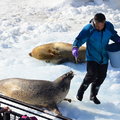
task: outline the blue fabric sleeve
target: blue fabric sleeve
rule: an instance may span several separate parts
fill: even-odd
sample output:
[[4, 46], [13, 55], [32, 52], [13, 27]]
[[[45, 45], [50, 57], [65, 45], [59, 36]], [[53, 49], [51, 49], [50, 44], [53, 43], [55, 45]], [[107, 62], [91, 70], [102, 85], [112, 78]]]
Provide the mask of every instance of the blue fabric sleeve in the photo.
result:
[[120, 37], [117, 33], [117, 32], [114, 28], [113, 24], [111, 22], [110, 25], [110, 29], [112, 33], [111, 40], [115, 41], [113, 42], [118, 42], [118, 41], [120, 38]]
[[74, 42], [73, 43], [73, 47], [78, 47], [78, 48], [86, 42], [90, 35], [90, 34], [89, 30], [90, 31], [89, 29], [91, 25], [89, 24], [85, 26], [76, 38]]

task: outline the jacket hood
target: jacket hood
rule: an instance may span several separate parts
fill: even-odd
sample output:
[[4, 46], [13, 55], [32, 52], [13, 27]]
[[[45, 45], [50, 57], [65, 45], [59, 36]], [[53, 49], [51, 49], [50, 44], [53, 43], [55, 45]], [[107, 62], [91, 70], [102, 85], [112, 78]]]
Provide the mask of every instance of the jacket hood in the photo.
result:
[[[95, 30], [96, 29], [95, 26], [93, 17], [89, 22], [92, 26]], [[104, 31], [106, 27], [106, 23], [105, 21], [105, 25], [103, 29], [103, 30], [100, 31]]]

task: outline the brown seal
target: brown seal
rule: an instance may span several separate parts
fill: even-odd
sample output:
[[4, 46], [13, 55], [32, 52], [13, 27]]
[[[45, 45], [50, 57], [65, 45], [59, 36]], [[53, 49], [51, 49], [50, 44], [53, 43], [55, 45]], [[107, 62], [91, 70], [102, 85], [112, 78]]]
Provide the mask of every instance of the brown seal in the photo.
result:
[[[72, 44], [68, 43], [60, 42], [53, 42], [55, 43], [50, 43], [42, 45], [39, 46], [34, 48], [30, 54], [29, 52], [29, 55], [40, 60], [41, 60], [55, 64], [58, 64], [66, 62], [75, 62], [75, 59], [72, 54]], [[79, 48], [79, 52], [78, 61], [76, 62], [81, 63], [85, 62], [86, 47], [83, 47], [83, 46]]]
[[61, 76], [55, 80], [54, 81], [38, 80], [23, 79], [19, 78], [11, 78], [0, 80], [0, 93], [1, 93], [12, 98], [25, 102], [29, 104], [34, 105], [39, 107], [43, 107], [58, 114], [60, 114], [60, 112], [58, 108], [57, 109], [57, 104], [61, 102], [61, 101], [65, 99], [66, 95], [67, 95], [70, 87], [71, 80], [74, 76], [73, 72], [71, 71]]

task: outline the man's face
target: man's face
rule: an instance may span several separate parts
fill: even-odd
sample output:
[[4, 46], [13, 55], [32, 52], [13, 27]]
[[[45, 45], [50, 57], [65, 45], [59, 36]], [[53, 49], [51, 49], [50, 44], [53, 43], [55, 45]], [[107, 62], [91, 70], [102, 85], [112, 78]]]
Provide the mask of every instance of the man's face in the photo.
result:
[[101, 22], [99, 22], [95, 21], [94, 24], [95, 24], [95, 28], [100, 31], [104, 29], [105, 23], [105, 21]]

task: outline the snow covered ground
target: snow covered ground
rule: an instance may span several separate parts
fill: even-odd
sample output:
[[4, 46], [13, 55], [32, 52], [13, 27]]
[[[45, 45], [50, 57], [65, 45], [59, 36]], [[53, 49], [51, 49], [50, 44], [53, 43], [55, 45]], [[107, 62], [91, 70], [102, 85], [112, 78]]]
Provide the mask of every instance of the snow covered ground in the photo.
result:
[[101, 88], [98, 96], [103, 104], [96, 105], [89, 101], [89, 97], [90, 87], [85, 93], [83, 101], [79, 102], [76, 98], [76, 94], [79, 87], [86, 73], [86, 64], [79, 64], [67, 63], [59, 65], [55, 65], [46, 63], [35, 59], [31, 57], [27, 54], [35, 47], [42, 44], [52, 42], [61, 42], [59, 41], [73, 43], [75, 38], [84, 25], [88, 23], [90, 19], [94, 16], [95, 13], [100, 12], [105, 13], [107, 20], [111, 21], [114, 25], [120, 36], [120, 4], [119, 0], [57, 0], [1, 0], [0, 3], [0, 79], [15, 77], [33, 79], [31, 78], [38, 79], [51, 80], [51, 81], [55, 79], [61, 75], [71, 70], [76, 74], [72, 81], [71, 86], [69, 93], [67, 97], [72, 98], [74, 102], [70, 103], [63, 102], [58, 106], [63, 115], [71, 118], [74, 120], [118, 120], [120, 117], [120, 68], [112, 68], [110, 64], [109, 65], [107, 77]]

